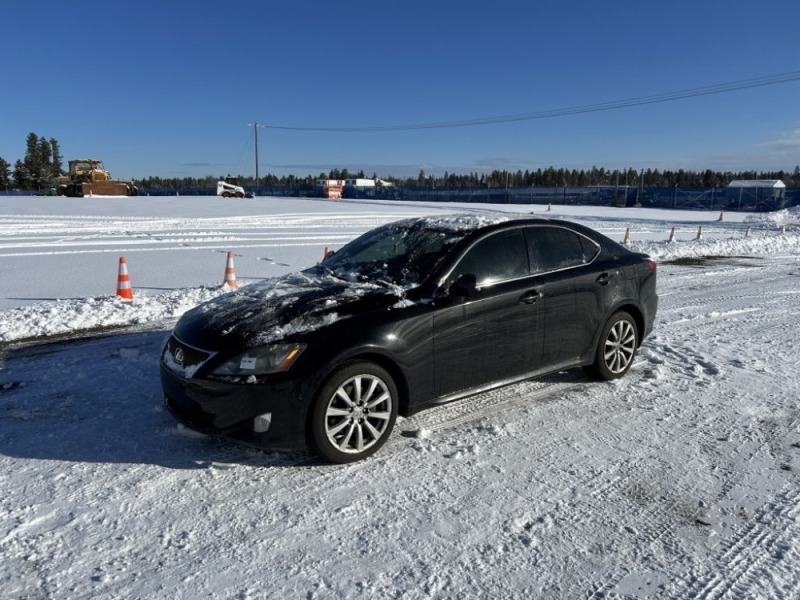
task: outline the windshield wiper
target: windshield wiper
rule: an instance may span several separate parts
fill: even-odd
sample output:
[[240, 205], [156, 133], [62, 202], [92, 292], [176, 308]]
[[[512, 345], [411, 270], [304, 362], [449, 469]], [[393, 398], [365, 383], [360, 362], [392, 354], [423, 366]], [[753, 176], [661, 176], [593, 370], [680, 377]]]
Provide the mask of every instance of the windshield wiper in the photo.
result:
[[345, 278], [329, 267], [321, 263], [318, 263], [317, 267], [325, 274], [329, 275], [339, 280], [346, 281], [346, 278]]

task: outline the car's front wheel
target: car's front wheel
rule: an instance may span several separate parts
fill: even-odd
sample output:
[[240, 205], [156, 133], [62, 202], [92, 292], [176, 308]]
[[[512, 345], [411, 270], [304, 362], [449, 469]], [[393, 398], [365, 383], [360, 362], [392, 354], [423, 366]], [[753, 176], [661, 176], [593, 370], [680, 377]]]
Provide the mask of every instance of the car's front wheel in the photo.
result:
[[612, 380], [622, 377], [630, 368], [633, 362], [638, 344], [638, 333], [636, 324], [633, 318], [628, 312], [620, 311], [611, 317], [604, 327], [599, 340], [594, 363], [584, 369], [591, 375], [604, 380]]
[[362, 459], [374, 453], [385, 443], [393, 428], [398, 412], [398, 395], [394, 381], [387, 371], [374, 363], [357, 361], [346, 364], [334, 373], [323, 386], [315, 400], [311, 417], [311, 434], [314, 447], [323, 458], [336, 463], [347, 463]]

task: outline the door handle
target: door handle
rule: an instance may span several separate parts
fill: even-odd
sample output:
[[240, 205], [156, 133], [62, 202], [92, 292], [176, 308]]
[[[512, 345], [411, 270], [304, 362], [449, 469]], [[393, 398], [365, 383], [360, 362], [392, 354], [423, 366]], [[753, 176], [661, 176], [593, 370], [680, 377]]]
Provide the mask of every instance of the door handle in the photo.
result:
[[596, 280], [597, 283], [604, 286], [609, 284], [611, 279], [611, 275], [608, 273], [603, 273], [597, 277]]
[[525, 293], [520, 299], [520, 303], [531, 305], [535, 303], [542, 297], [542, 293], [537, 290], [533, 290]]

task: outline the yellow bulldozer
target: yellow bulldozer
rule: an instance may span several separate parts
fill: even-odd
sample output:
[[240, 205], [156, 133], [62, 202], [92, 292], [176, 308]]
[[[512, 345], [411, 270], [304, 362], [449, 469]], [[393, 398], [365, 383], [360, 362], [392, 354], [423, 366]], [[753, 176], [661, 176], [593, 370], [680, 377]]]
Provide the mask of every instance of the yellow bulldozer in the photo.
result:
[[101, 160], [91, 159], [77, 159], [68, 161], [69, 169], [67, 174], [56, 178], [54, 183], [57, 195], [72, 197], [97, 196], [138, 196], [138, 188], [131, 182], [120, 181], [112, 179], [111, 174], [105, 169]]

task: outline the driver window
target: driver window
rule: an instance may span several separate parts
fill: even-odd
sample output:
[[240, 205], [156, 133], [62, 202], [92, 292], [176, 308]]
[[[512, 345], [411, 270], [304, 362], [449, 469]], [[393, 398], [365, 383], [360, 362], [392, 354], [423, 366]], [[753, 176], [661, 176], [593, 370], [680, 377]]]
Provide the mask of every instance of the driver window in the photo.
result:
[[524, 236], [521, 229], [515, 229], [497, 233], [479, 241], [467, 252], [458, 264], [453, 273], [453, 280], [463, 274], [471, 274], [475, 276], [479, 287], [493, 283], [523, 277], [529, 275], [528, 259]]

